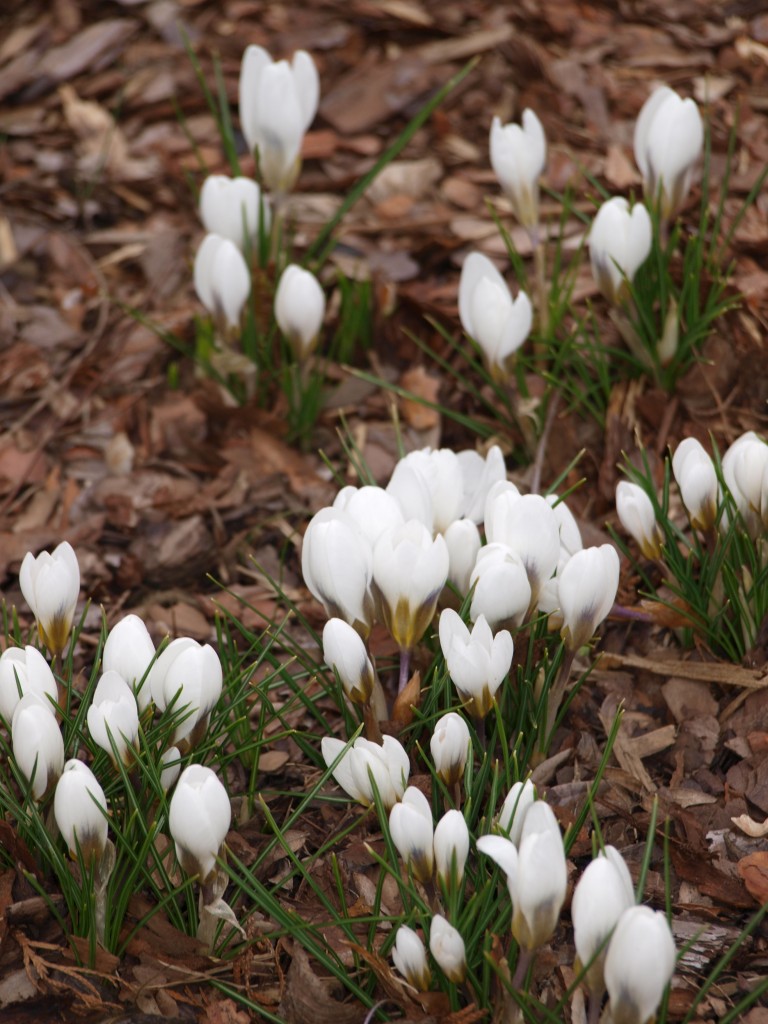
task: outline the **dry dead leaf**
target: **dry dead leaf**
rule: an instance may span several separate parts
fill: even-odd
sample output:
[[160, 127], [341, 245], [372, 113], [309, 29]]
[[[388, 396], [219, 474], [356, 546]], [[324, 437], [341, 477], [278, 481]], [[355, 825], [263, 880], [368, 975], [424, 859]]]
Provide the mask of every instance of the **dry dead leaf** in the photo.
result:
[[750, 894], [760, 904], [768, 903], [768, 851], [759, 851], [745, 857], [738, 861], [737, 866], [738, 872]]
[[768, 835], [768, 817], [761, 824], [746, 814], [736, 817], [732, 817], [731, 821], [746, 834], [753, 838], [761, 838]]

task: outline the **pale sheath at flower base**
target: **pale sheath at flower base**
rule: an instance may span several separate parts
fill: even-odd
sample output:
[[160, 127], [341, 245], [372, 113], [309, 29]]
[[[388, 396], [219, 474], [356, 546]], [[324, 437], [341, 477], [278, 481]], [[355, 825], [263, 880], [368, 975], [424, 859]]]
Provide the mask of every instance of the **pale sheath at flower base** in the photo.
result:
[[365, 806], [370, 806], [374, 801], [374, 783], [385, 809], [389, 810], [403, 797], [410, 772], [410, 763], [407, 754], [399, 741], [388, 735], [384, 735], [382, 745], [360, 737], [350, 746], [332, 737], [322, 737], [321, 749], [326, 765], [330, 767], [339, 759], [332, 773], [335, 780], [342, 789], [355, 800]]
[[412, 929], [405, 925], [401, 925], [396, 932], [395, 944], [392, 948], [392, 959], [395, 967], [408, 983], [419, 991], [428, 992], [431, 982], [431, 973], [428, 965], [425, 947], [419, 935]]
[[283, 272], [275, 295], [274, 308], [276, 322], [290, 345], [296, 360], [300, 362], [306, 359], [316, 347], [324, 318], [326, 302], [325, 295], [317, 278], [310, 272], [295, 264], [290, 264]]
[[205, 180], [200, 192], [199, 209], [201, 219], [207, 232], [230, 240], [244, 253], [255, 247], [258, 241], [263, 218], [263, 234], [269, 231], [269, 209], [257, 183], [250, 179], [241, 176], [232, 178], [226, 175], [209, 175]]
[[24, 648], [9, 647], [0, 656], [0, 714], [7, 725], [11, 723], [15, 709], [21, 698], [27, 693], [33, 693], [41, 698], [50, 700], [52, 711], [58, 699], [58, 687], [54, 676], [45, 658], [36, 648], [29, 645]]
[[202, 885], [208, 884], [216, 871], [216, 859], [220, 855], [231, 821], [231, 806], [226, 790], [216, 774], [210, 768], [195, 764], [187, 767], [180, 776], [170, 802], [169, 815], [169, 830], [175, 845], [178, 861], [185, 872], [190, 875], [197, 875]]
[[463, 263], [459, 286], [459, 311], [462, 327], [480, 348], [489, 372], [497, 381], [508, 378], [511, 358], [529, 336], [534, 312], [528, 295], [521, 290], [514, 300], [501, 274], [487, 257], [479, 253], [471, 253]]
[[41, 697], [34, 693], [27, 693], [18, 703], [14, 711], [11, 726], [11, 735], [13, 754], [18, 769], [31, 785], [31, 794], [34, 800], [39, 802], [51, 792], [61, 774], [64, 763], [64, 748], [62, 735], [51, 705], [47, 697]]
[[626, 532], [636, 541], [644, 557], [651, 559], [661, 558], [661, 532], [655, 517], [654, 507], [647, 493], [638, 485], [628, 481], [619, 481], [616, 490], [616, 508], [619, 519]]
[[514, 124], [502, 125], [499, 117], [493, 118], [490, 134], [490, 158], [492, 167], [503, 190], [510, 200], [516, 217], [522, 226], [530, 231], [536, 228], [539, 222], [539, 179], [545, 168], [547, 155], [546, 137], [541, 122], [533, 110], [525, 109], [522, 114], [521, 126]]
[[302, 139], [315, 116], [319, 100], [319, 77], [312, 57], [304, 50], [296, 50], [290, 63], [286, 60], [274, 61], [266, 50], [256, 44], [247, 47], [242, 59], [239, 83], [239, 107], [241, 127], [251, 152], [256, 151], [261, 178], [266, 187], [278, 193], [286, 193], [293, 187], [300, 171]]
[[673, 975], [676, 962], [676, 951], [673, 937], [665, 915], [645, 906], [635, 906], [625, 911], [619, 919], [608, 947], [604, 970], [605, 982], [610, 1001], [610, 1013], [613, 1024], [647, 1024], [655, 1015], [666, 987]]
[[662, 86], [654, 91], [642, 107], [636, 123], [634, 139], [635, 158], [643, 176], [645, 193], [651, 203], [656, 203], [660, 192], [662, 220], [667, 220], [676, 214], [684, 204], [691, 186], [694, 169], [701, 156], [704, 138], [703, 125], [697, 105], [692, 99], [683, 99], [667, 86]]
[[652, 242], [652, 226], [649, 213], [643, 204], [636, 203], [630, 212], [628, 201], [622, 197], [613, 197], [602, 204], [593, 222], [589, 236], [590, 258], [593, 276], [602, 293], [611, 304], [618, 305], [628, 298], [629, 286], [639, 268], [650, 254]]
[[409, 786], [405, 791], [401, 800], [392, 807], [389, 818], [389, 829], [391, 838], [403, 861], [418, 881], [425, 883], [431, 880], [434, 866], [433, 837], [434, 828], [431, 808], [427, 799], [419, 789]]
[[439, 630], [440, 644], [450, 676], [467, 711], [473, 718], [482, 719], [487, 715], [493, 705], [495, 693], [509, 672], [514, 651], [514, 647], [511, 635], [507, 630], [502, 630], [494, 637], [490, 627], [481, 614], [470, 631], [457, 613], [451, 609], [445, 609], [440, 615]]
[[71, 857], [76, 860], [78, 845], [85, 864], [98, 863], [104, 853], [108, 835], [108, 804], [103, 789], [89, 767], [78, 759], [71, 759], [66, 762], [57, 784], [54, 799], [54, 814], [57, 825]]
[[41, 640], [53, 655], [60, 655], [66, 646], [71, 631], [80, 588], [80, 572], [76, 555], [69, 542], [62, 542], [50, 553], [44, 550], [36, 557], [30, 552], [25, 555], [20, 568], [19, 583], [23, 596], [34, 614]]
[[442, 915], [436, 914], [432, 919], [430, 927], [429, 946], [433, 958], [448, 980], [456, 984], [462, 983], [466, 975], [466, 953], [464, 940], [456, 928], [451, 925]]
[[207, 234], [198, 249], [194, 265], [194, 286], [199, 299], [215, 320], [220, 331], [233, 333], [238, 331], [243, 308], [251, 291], [251, 279], [249, 270], [241, 251], [234, 242], [217, 234]]

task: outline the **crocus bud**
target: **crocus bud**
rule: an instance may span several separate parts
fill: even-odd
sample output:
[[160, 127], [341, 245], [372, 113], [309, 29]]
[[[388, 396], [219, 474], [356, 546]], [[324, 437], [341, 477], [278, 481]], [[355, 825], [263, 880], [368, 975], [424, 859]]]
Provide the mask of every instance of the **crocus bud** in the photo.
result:
[[208, 175], [203, 184], [200, 194], [199, 207], [201, 219], [207, 232], [231, 240], [243, 253], [256, 244], [259, 238], [261, 218], [263, 213], [266, 232], [269, 225], [268, 208], [262, 200], [261, 191], [257, 183], [243, 176], [232, 178], [226, 175]]
[[679, 343], [679, 311], [678, 304], [674, 297], [670, 295], [668, 303], [661, 336], [658, 341], [656, 348], [656, 353], [660, 366], [665, 367], [671, 363], [677, 351]]
[[588, 989], [599, 999], [605, 989], [603, 973], [607, 947], [606, 941], [624, 911], [635, 904], [635, 900], [631, 877], [625, 862], [616, 849], [609, 847], [588, 865], [574, 889], [571, 908], [576, 950], [581, 966], [587, 969], [585, 978]]
[[105, 642], [102, 658], [102, 666], [104, 673], [115, 671], [129, 684], [135, 694], [140, 713], [151, 703], [151, 691], [148, 679], [148, 673], [155, 656], [155, 647], [145, 623], [138, 615], [130, 614], [121, 619], [110, 631]]
[[521, 624], [531, 604], [531, 587], [525, 567], [520, 557], [505, 544], [493, 543], [482, 547], [478, 553], [475, 566], [470, 577], [470, 588], [474, 587], [469, 617], [475, 622], [483, 615], [493, 630], [502, 627], [515, 628]]
[[249, 270], [242, 253], [234, 242], [217, 234], [207, 234], [198, 249], [194, 265], [194, 286], [199, 299], [217, 322], [221, 330], [236, 331], [239, 327], [242, 311], [251, 289], [251, 280]]
[[628, 298], [628, 284], [632, 282], [636, 272], [650, 254], [652, 241], [652, 226], [649, 214], [644, 204], [636, 203], [630, 212], [629, 204], [624, 197], [613, 197], [602, 204], [593, 222], [589, 235], [590, 258], [593, 276], [601, 292], [612, 305], [619, 305]]
[[11, 723], [15, 709], [21, 697], [32, 692], [44, 700], [50, 700], [52, 711], [58, 699], [58, 690], [55, 678], [44, 656], [33, 646], [29, 645], [24, 648], [9, 647], [0, 656], [0, 714], [7, 725]]
[[653, 92], [643, 106], [636, 123], [634, 139], [635, 158], [643, 176], [645, 193], [649, 200], [655, 204], [661, 191], [661, 216], [665, 220], [675, 215], [685, 202], [692, 182], [693, 170], [702, 153], [704, 135], [701, 117], [696, 103], [691, 99], [681, 99], [670, 87], [662, 86]]
[[448, 580], [462, 596], [468, 594], [471, 584], [470, 582], [477, 556], [481, 548], [481, 539], [479, 530], [475, 523], [468, 519], [459, 519], [450, 524], [443, 535], [448, 549], [449, 557], [449, 569]]
[[[401, 473], [405, 467], [412, 469], [423, 482], [428, 493], [431, 515], [424, 519], [420, 513], [414, 516], [436, 533], [444, 533], [453, 522], [461, 516], [464, 497], [462, 468], [458, 456], [450, 449], [435, 449], [425, 448], [407, 453], [399, 462], [391, 481], [390, 491], [399, 499], [405, 514], [409, 504], [402, 492], [401, 480], [396, 480], [397, 470]], [[420, 494], [419, 505], [422, 499]]]
[[54, 814], [57, 825], [71, 857], [76, 860], [78, 845], [85, 865], [98, 863], [104, 854], [108, 833], [108, 804], [103, 789], [89, 767], [80, 760], [71, 759], [66, 762], [57, 784], [54, 799]]
[[756, 434], [750, 432], [741, 437], [729, 449], [723, 460], [723, 470], [726, 481], [748, 526], [752, 526], [753, 519], [764, 524], [768, 523], [768, 444]]
[[108, 671], [103, 674], [97, 683], [87, 715], [88, 729], [94, 741], [112, 757], [116, 756], [124, 765], [130, 765], [133, 760], [133, 752], [138, 749], [138, 739], [139, 721], [137, 702], [132, 690], [126, 681], [115, 671]]
[[467, 724], [462, 716], [454, 712], [450, 712], [441, 716], [436, 723], [430, 743], [430, 749], [435, 770], [447, 786], [453, 786], [462, 779], [471, 746], [471, 738]]
[[510, 359], [528, 337], [532, 324], [533, 312], [530, 299], [522, 290], [514, 300], [501, 274], [487, 257], [479, 253], [471, 253], [463, 263], [459, 286], [459, 311], [462, 327], [480, 348], [489, 372], [496, 380], [503, 381], [508, 377]]
[[530, 585], [533, 604], [537, 601], [539, 590], [556, 570], [560, 554], [560, 533], [558, 521], [549, 503], [542, 496], [532, 494], [521, 496], [507, 490], [499, 494], [489, 506], [485, 526], [488, 543], [501, 542], [518, 555], [524, 564]]
[[564, 848], [558, 824], [549, 805], [541, 801], [534, 801], [526, 811], [518, 850], [510, 840], [494, 835], [483, 835], [477, 842], [478, 850], [492, 858], [507, 873], [507, 882], [513, 906], [512, 932], [515, 939], [525, 949], [534, 950], [549, 940], [554, 932], [565, 897], [567, 885], [567, 869]]
[[209, 717], [221, 694], [223, 682], [222, 666], [217, 654], [209, 644], [201, 645], [192, 638], [182, 637], [171, 642], [159, 656], [152, 667], [148, 681], [154, 702], [160, 712], [170, 708], [174, 716], [178, 716], [172, 742], [187, 749], [193, 747], [202, 739], [208, 724]]
[[295, 264], [290, 264], [283, 272], [275, 295], [274, 310], [277, 324], [289, 343], [298, 362], [307, 358], [316, 346], [325, 313], [325, 295], [316, 277], [309, 271], [302, 268]]
[[160, 762], [161, 766], [160, 782], [164, 792], [166, 792], [171, 788], [178, 778], [181, 770], [181, 754], [178, 747], [172, 746], [163, 752]]
[[328, 615], [341, 618], [354, 627], [364, 638], [368, 636], [373, 622], [373, 600], [370, 589], [373, 557], [370, 544], [356, 528], [354, 520], [342, 510], [328, 507], [320, 510], [311, 520], [304, 535], [302, 549], [302, 572], [305, 584], [316, 599], [322, 603]]
[[171, 836], [174, 841], [178, 860], [183, 870], [190, 875], [197, 875], [202, 885], [208, 883], [216, 870], [216, 859], [219, 855], [231, 823], [231, 806], [226, 790], [217, 776], [211, 769], [198, 764], [194, 764], [187, 767], [181, 774], [170, 802], [168, 823]]
[[418, 990], [424, 992], [428, 991], [431, 983], [431, 973], [428, 966], [425, 947], [421, 939], [415, 931], [408, 926], [402, 925], [398, 928], [395, 938], [395, 944], [392, 949], [392, 959], [395, 967], [408, 983]]
[[374, 670], [363, 641], [353, 627], [339, 618], [332, 618], [326, 624], [323, 631], [323, 654], [326, 664], [333, 670], [337, 672], [345, 693], [352, 703], [365, 704], [370, 700], [374, 683]]
[[297, 50], [290, 64], [285, 60], [275, 62], [261, 46], [249, 45], [243, 55], [239, 81], [239, 109], [242, 130], [251, 151], [257, 150], [260, 174], [265, 186], [279, 193], [289, 192], [300, 172], [302, 140], [316, 113], [319, 97], [319, 77], [312, 57], [304, 50]]
[[504, 629], [494, 636], [484, 616], [479, 617], [470, 631], [456, 611], [446, 608], [440, 615], [439, 630], [440, 644], [450, 676], [469, 714], [478, 719], [484, 718], [493, 705], [495, 692], [510, 670], [514, 649], [511, 633]]
[[490, 158], [492, 167], [502, 188], [511, 201], [514, 213], [521, 225], [530, 230], [535, 229], [539, 221], [539, 179], [545, 167], [547, 152], [546, 138], [540, 121], [532, 109], [525, 109], [522, 114], [522, 127], [515, 124], [502, 125], [499, 117], [493, 118], [490, 134]]
[[63, 652], [71, 631], [80, 588], [80, 572], [76, 555], [69, 542], [61, 542], [52, 553], [43, 550], [36, 558], [31, 552], [25, 555], [20, 568], [19, 583], [23, 596], [34, 614], [41, 640], [53, 655], [59, 655]]
[[485, 501], [490, 490], [498, 483], [506, 481], [506, 466], [501, 448], [497, 445], [492, 445], [484, 458], [474, 449], [459, 450], [457, 457], [461, 468], [463, 487], [462, 513], [464, 517], [479, 525], [483, 520]]
[[389, 810], [403, 797], [410, 771], [408, 756], [401, 744], [394, 737], [384, 735], [382, 745], [359, 737], [350, 748], [343, 741], [330, 737], [322, 737], [321, 748], [323, 758], [329, 767], [344, 753], [332, 773], [337, 783], [354, 799], [365, 806], [370, 806], [374, 801], [373, 782], [375, 784], [385, 809]]
[[558, 575], [558, 600], [563, 619], [561, 634], [563, 640], [569, 650], [576, 650], [588, 642], [601, 622], [605, 619], [612, 607], [618, 590], [620, 567], [618, 554], [611, 544], [583, 549], [572, 555]]
[[381, 620], [402, 650], [410, 650], [422, 637], [434, 615], [439, 595], [446, 581], [449, 567], [448, 550], [442, 535], [433, 539], [426, 527], [416, 520], [410, 520], [401, 526], [388, 529], [379, 539], [373, 552], [373, 588]]
[[466, 961], [465, 944], [459, 932], [441, 915], [437, 914], [433, 916], [430, 927], [429, 946], [433, 958], [448, 980], [456, 984], [462, 983], [466, 975]]
[[636, 906], [624, 911], [616, 926], [608, 947], [604, 970], [605, 983], [610, 999], [610, 1011], [613, 1024], [646, 1024], [654, 1015], [661, 1001], [662, 995], [674, 972], [676, 960], [675, 943], [665, 915], [646, 906]]
[[536, 789], [530, 778], [523, 781], [518, 781], [512, 785], [504, 801], [498, 820], [498, 825], [500, 829], [508, 834], [509, 839], [516, 848], [519, 844], [526, 812], [536, 798]]
[[435, 512], [431, 490], [421, 468], [406, 457], [399, 460], [386, 487], [386, 491], [397, 503], [401, 511], [403, 522], [414, 519], [424, 524], [432, 535], [435, 531]]
[[694, 529], [709, 530], [716, 524], [719, 487], [714, 463], [699, 441], [694, 438], [686, 438], [678, 446], [672, 458], [672, 469], [685, 507], [690, 517]]
[[62, 735], [49, 700], [34, 693], [28, 693], [19, 700], [12, 717], [11, 732], [13, 754], [18, 768], [30, 784], [33, 799], [39, 802], [52, 790], [61, 774], [64, 763], [64, 748]]
[[468, 828], [463, 815], [459, 810], [451, 809], [442, 816], [435, 827], [433, 844], [437, 876], [447, 888], [454, 884], [459, 885], [463, 879], [464, 869], [469, 852], [470, 840]]
[[655, 560], [661, 556], [661, 544], [662, 534], [656, 521], [654, 507], [647, 493], [640, 485], [627, 481], [619, 481], [616, 490], [616, 508], [619, 519], [626, 532], [636, 541], [644, 557]]
[[389, 831], [394, 844], [404, 862], [412, 871], [415, 878], [423, 883], [431, 880], [434, 862], [433, 847], [433, 821], [431, 808], [427, 799], [421, 791], [415, 787], [409, 786], [404, 792], [401, 802], [395, 803], [390, 812], [389, 821]]

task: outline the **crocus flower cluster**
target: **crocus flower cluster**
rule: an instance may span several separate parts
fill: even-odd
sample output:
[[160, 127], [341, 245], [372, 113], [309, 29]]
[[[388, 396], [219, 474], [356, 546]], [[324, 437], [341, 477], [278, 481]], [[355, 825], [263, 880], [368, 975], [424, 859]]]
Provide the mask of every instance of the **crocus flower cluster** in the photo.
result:
[[[169, 719], [171, 746], [160, 755], [161, 782], [166, 791], [176, 784], [170, 804], [169, 831], [175, 843], [179, 862], [188, 873], [199, 875], [201, 883], [210, 883], [230, 822], [229, 798], [222, 784], [209, 768], [190, 764], [177, 782], [183, 757], [204, 737], [211, 713], [222, 691], [222, 666], [212, 646], [184, 637], [173, 640], [158, 654], [144, 621], [129, 613], [109, 631], [103, 648], [101, 669], [85, 717], [91, 742], [108, 753], [116, 771], [133, 773], [137, 769], [140, 740], [155, 711]], [[97, 933], [103, 939], [105, 890], [116, 853], [108, 838], [110, 809], [101, 783], [83, 757], [66, 759], [60, 719], [70, 701], [65, 685], [58, 682], [43, 653], [30, 645], [23, 648], [9, 647], [0, 656], [0, 716], [10, 735], [13, 758], [20, 777], [27, 780], [30, 798], [42, 807], [51, 799], [56, 825], [72, 858], [94, 868]], [[22, 562], [20, 581], [22, 592], [34, 612], [40, 639], [54, 656], [59, 656], [68, 644], [79, 594], [80, 572], [75, 552], [66, 541], [50, 553], [28, 554]]]
[[[243, 312], [252, 290], [251, 262], [263, 238], [268, 237], [273, 222], [272, 205], [258, 183], [250, 178], [213, 174], [204, 179], [199, 198], [200, 217], [207, 233], [196, 253], [193, 282], [199, 299], [211, 315], [222, 339], [237, 338]], [[317, 111], [319, 96], [319, 77], [313, 59], [306, 51], [298, 50], [291, 61], [274, 61], [263, 47], [252, 45], [247, 48], [242, 59], [239, 86], [240, 122], [248, 146], [255, 155], [262, 185], [276, 195], [276, 212], [284, 195], [292, 189], [300, 173], [302, 140]], [[275, 296], [275, 319], [298, 361], [305, 360], [316, 345], [325, 314], [325, 296], [314, 274], [292, 263], [283, 270]]]

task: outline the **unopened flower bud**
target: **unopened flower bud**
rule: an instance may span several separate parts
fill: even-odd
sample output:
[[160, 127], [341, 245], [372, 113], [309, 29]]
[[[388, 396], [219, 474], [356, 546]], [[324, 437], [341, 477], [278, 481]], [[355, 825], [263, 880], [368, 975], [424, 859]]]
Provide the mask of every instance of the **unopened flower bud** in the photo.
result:
[[452, 786], [459, 782], [463, 776], [471, 744], [471, 739], [467, 723], [462, 716], [454, 712], [443, 714], [436, 724], [429, 744], [435, 770], [447, 786]]
[[103, 789], [89, 767], [80, 760], [71, 759], [66, 762], [57, 784], [54, 799], [54, 813], [57, 825], [72, 858], [77, 860], [77, 850], [79, 846], [84, 864], [98, 863], [104, 852], [108, 837], [107, 802]]
[[434, 836], [434, 851], [436, 871], [444, 886], [449, 887], [453, 884], [460, 885], [469, 851], [470, 839], [468, 828], [464, 817], [460, 811], [451, 808], [442, 816], [435, 827]]
[[374, 670], [363, 641], [353, 627], [340, 618], [330, 618], [323, 630], [323, 654], [326, 664], [337, 673], [345, 693], [352, 703], [365, 704], [370, 700], [374, 683]]
[[539, 179], [545, 167], [547, 151], [546, 139], [541, 122], [533, 110], [525, 109], [522, 114], [522, 125], [511, 124], [503, 125], [498, 117], [493, 118], [490, 136], [490, 158], [493, 169], [505, 193], [511, 201], [514, 213], [521, 225], [530, 230], [539, 224]]
[[283, 272], [275, 296], [275, 318], [280, 329], [288, 341], [298, 362], [304, 359], [316, 348], [325, 313], [325, 295], [316, 277], [311, 272], [291, 263]]
[[616, 490], [616, 511], [623, 527], [637, 543], [644, 557], [657, 560], [661, 555], [661, 532], [655, 517], [654, 507], [646, 491], [637, 484], [627, 481], [619, 481]]
[[392, 840], [405, 864], [411, 869], [415, 878], [424, 883], [431, 880], [434, 865], [433, 842], [433, 820], [430, 805], [423, 793], [415, 787], [407, 787], [401, 800], [392, 807], [389, 818], [389, 829]]
[[431, 983], [431, 974], [427, 961], [426, 951], [422, 940], [414, 930], [407, 926], [401, 925], [396, 932], [395, 943], [392, 949], [392, 957], [395, 967], [408, 983], [418, 990], [424, 992], [428, 991]]
[[188, 875], [197, 875], [202, 884], [208, 883], [216, 869], [216, 859], [219, 855], [231, 823], [231, 806], [226, 790], [217, 776], [211, 769], [194, 763], [186, 768], [179, 779], [170, 802], [168, 823], [170, 832], [175, 844], [177, 857], [182, 868]]
[[656, 1013], [666, 987], [673, 975], [676, 961], [675, 943], [666, 916], [646, 906], [635, 906], [625, 910], [619, 919], [608, 947], [604, 970], [605, 982], [610, 1000], [610, 1011], [613, 1024], [647, 1024]]
[[35, 617], [41, 639], [52, 654], [59, 655], [63, 652], [71, 631], [80, 588], [80, 572], [76, 555], [69, 542], [62, 542], [50, 553], [44, 550], [36, 557], [30, 552], [25, 555], [20, 568], [19, 582], [22, 593]]
[[465, 944], [459, 932], [441, 915], [437, 914], [433, 916], [430, 927], [429, 946], [432, 956], [448, 980], [456, 984], [462, 983], [466, 975], [466, 959]]

